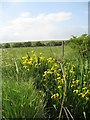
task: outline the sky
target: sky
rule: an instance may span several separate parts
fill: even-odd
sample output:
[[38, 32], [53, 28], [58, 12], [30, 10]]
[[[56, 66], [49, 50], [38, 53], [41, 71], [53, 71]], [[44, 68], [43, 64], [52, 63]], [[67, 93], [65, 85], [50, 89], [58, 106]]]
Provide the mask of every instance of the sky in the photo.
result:
[[90, 0], [0, 0], [0, 2], [88, 2]]
[[71, 35], [80, 36], [81, 34], [88, 33], [88, 4], [87, 0], [83, 2], [10, 2], [10, 0], [9, 1], [9, 2], [6, 1], [0, 2], [0, 43], [11, 42], [33, 41], [36, 40], [65, 40], [70, 39]]

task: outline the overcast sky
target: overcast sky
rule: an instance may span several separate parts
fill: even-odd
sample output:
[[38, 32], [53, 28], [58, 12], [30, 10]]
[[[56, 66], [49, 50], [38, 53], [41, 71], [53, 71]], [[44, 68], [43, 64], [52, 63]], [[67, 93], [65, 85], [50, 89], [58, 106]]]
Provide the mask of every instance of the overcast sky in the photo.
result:
[[[0, 4], [0, 42], [14, 42], [19, 41], [46, 40], [57, 40], [68, 39], [72, 36], [70, 35], [74, 35], [78, 36], [84, 33], [88, 33], [88, 4], [87, 0], [85, 1], [87, 2], [9, 2], [1, 1]], [[7, 0], [9, 1], [11, 0]], [[17, 0], [19, 1], [21, 0]], [[29, 0], [25, 0], [27, 1]], [[43, 1], [45, 0], [41, 0]]]

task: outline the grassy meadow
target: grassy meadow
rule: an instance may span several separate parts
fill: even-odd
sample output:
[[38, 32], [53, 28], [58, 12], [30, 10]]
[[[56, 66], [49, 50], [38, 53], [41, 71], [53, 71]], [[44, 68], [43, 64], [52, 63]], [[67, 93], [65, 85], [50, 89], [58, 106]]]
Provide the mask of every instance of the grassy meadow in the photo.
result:
[[[2, 55], [3, 63], [2, 64], [3, 66], [11, 64], [14, 62], [14, 58], [16, 60], [21, 59], [21, 57], [26, 55], [27, 53], [30, 54], [31, 54], [33, 50], [34, 50], [37, 55], [38, 55], [42, 52], [43, 53], [45, 57], [49, 57], [52, 56], [50, 57], [61, 58], [62, 56], [62, 47], [60, 46], [54, 46], [56, 47], [52, 46], [50, 47], [49, 45], [48, 47], [46, 46], [42, 47], [27, 47], [15, 48], [11, 48], [3, 49], [2, 51]], [[69, 46], [65, 46], [65, 53], [64, 57], [67, 59], [73, 59], [77, 57], [78, 57], [77, 52], [70, 48], [72, 47]]]
[[2, 53], [2, 105], [2, 115], [3, 119], [16, 118], [26, 119], [29, 118], [36, 120], [38, 118], [42, 118], [48, 120], [53, 120], [68, 119], [73, 119], [73, 120], [78, 118], [87, 120], [89, 118], [90, 114], [90, 72], [89, 61], [87, 60], [83, 61], [80, 57], [76, 50], [73, 50], [69, 45], [65, 45], [65, 50], [64, 57], [62, 57], [62, 48], [61, 46], [57, 46], [31, 47], [11, 48], [7, 48], [3, 49], [0, 53]]

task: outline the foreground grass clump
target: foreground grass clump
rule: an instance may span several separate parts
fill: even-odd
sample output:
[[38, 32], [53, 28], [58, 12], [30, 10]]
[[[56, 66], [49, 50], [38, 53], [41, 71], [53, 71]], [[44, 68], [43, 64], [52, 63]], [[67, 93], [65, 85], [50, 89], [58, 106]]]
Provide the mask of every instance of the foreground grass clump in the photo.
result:
[[[29, 56], [29, 55], [22, 57], [23, 62], [22, 60], [23, 67], [29, 75], [30, 76], [32, 76], [35, 80], [34, 84], [36, 88], [43, 91], [44, 93], [44, 97], [47, 102], [47, 104], [46, 106], [49, 112], [48, 111], [49, 117], [51, 117], [53, 119], [58, 119], [58, 116], [62, 118], [70, 118], [68, 117], [75, 119], [73, 118], [78, 119], [76, 118], [84, 119], [89, 118], [90, 100], [90, 70], [88, 62], [88, 60], [86, 61], [71, 61], [67, 60], [66, 62], [64, 59], [64, 61], [53, 58], [54, 57], [45, 58], [41, 52], [39, 56], [37, 56], [34, 52], [33, 54]], [[61, 113], [62, 110], [62, 115], [60, 115]]]
[[25, 118], [29, 118], [33, 120], [34, 119], [40, 118], [44, 118], [44, 103], [43, 99], [38, 92], [36, 92], [31, 81], [31, 80], [27, 82], [23, 81], [20, 81], [20, 82], [13, 80], [15, 81], [7, 80], [9, 81], [4, 81], [3, 83], [3, 87], [2, 94], [3, 92], [2, 99], [3, 103], [2, 104], [2, 115], [3, 119], [15, 118], [19, 118], [23, 119]]

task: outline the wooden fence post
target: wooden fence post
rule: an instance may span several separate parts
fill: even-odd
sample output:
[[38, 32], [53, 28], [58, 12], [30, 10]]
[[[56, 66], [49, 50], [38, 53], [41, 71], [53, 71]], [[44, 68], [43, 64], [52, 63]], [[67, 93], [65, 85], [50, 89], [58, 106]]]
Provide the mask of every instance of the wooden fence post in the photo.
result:
[[62, 41], [62, 58], [64, 55], [64, 41]]

